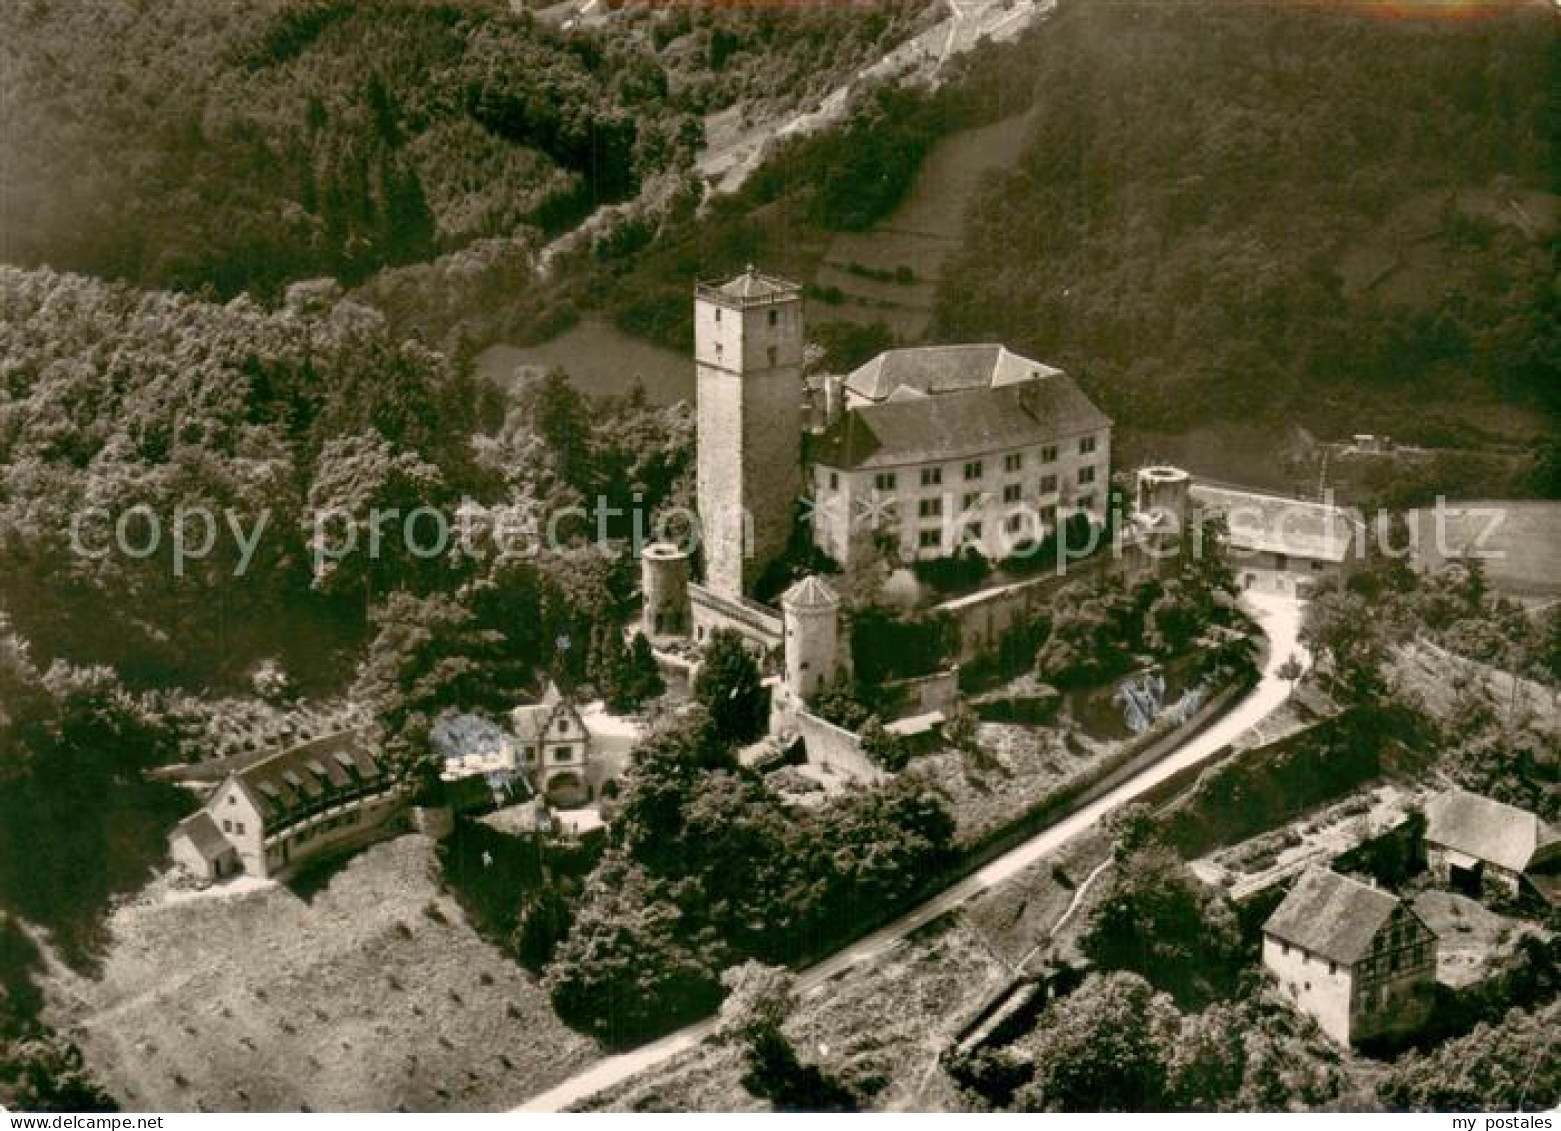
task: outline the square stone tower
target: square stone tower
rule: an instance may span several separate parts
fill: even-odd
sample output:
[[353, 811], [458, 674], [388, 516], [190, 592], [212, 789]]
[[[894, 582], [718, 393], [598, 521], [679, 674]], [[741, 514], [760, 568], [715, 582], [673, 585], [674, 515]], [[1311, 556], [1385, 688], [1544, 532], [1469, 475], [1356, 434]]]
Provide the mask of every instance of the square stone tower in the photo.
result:
[[695, 355], [697, 371], [697, 485], [707, 588], [732, 598], [749, 594], [759, 575], [786, 549], [801, 488], [804, 322], [800, 286], [749, 269], [725, 283], [698, 284], [695, 295]]

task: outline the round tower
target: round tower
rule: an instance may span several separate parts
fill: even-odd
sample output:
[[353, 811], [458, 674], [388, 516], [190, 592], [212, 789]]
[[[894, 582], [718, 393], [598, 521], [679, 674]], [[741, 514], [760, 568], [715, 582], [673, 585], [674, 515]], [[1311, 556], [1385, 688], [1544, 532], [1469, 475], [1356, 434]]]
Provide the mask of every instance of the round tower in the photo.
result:
[[834, 680], [841, 669], [841, 637], [839, 621], [840, 600], [829, 585], [817, 576], [810, 576], [793, 585], [782, 597], [786, 683], [788, 690], [803, 701], [809, 701]]
[[1178, 529], [1187, 517], [1191, 480], [1190, 475], [1182, 469], [1166, 465], [1142, 467], [1138, 472], [1135, 510], [1141, 515], [1167, 514], [1173, 517], [1175, 525]]
[[689, 574], [689, 553], [676, 545], [665, 542], [655, 542], [645, 546], [641, 552], [642, 632], [653, 641], [687, 636], [692, 631], [688, 588]]

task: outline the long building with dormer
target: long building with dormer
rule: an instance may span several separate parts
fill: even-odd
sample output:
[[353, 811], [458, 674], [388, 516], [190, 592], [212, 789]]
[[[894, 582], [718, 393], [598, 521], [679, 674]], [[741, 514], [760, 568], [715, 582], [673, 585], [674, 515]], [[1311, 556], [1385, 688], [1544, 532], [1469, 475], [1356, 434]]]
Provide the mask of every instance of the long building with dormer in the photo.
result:
[[1051, 533], [1070, 514], [1082, 512], [1103, 520], [1110, 468], [1111, 424], [1065, 372], [991, 344], [888, 350], [843, 378], [825, 379], [825, 427], [808, 445], [814, 544], [840, 562], [849, 562], [860, 536], [874, 528], [890, 528], [897, 534], [902, 558], [913, 561], [946, 556], [968, 546], [995, 560]]

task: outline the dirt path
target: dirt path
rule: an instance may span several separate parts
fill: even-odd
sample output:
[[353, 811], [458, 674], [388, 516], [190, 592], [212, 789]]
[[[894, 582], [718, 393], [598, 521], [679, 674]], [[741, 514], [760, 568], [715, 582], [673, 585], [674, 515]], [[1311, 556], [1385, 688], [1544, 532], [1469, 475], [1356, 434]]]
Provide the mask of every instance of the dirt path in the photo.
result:
[[[1278, 671], [1292, 653], [1307, 664], [1310, 660], [1299, 641], [1300, 604], [1280, 596], [1250, 594], [1243, 598], [1269, 640], [1268, 657], [1258, 683], [1222, 717], [1177, 747], [1165, 757], [887, 925], [797, 975], [796, 992], [803, 995], [857, 964], [877, 961], [899, 945], [906, 936], [1043, 859], [1095, 827], [1113, 809], [1137, 797], [1184, 769], [1207, 760], [1283, 703], [1291, 686]], [[518, 1110], [524, 1112], [561, 1111], [699, 1044], [715, 1030], [714, 1018], [682, 1029], [646, 1046], [605, 1059], [551, 1089], [530, 1099]]]

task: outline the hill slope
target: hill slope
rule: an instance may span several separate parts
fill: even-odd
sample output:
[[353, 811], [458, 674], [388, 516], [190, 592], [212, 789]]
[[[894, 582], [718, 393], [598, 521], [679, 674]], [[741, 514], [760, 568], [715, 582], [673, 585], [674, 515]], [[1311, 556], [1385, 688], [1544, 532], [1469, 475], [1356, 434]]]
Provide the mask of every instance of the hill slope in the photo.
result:
[[1561, 383], [1561, 332], [1551, 283], [1556, 245], [1558, 39], [1555, 16], [1545, 6], [1510, 6], [1474, 20], [1448, 20], [1436, 6], [1324, 8], [1282, 5], [1077, 3], [1064, 6], [1036, 43], [1036, 120], [1018, 167], [989, 186], [972, 204], [962, 253], [946, 267], [938, 296], [937, 332], [948, 339], [1003, 339], [1079, 371], [1119, 418], [1177, 429], [1211, 416], [1296, 418], [1330, 433], [1374, 429], [1437, 440], [1478, 438], [1468, 403], [1506, 399], [1536, 405]]

